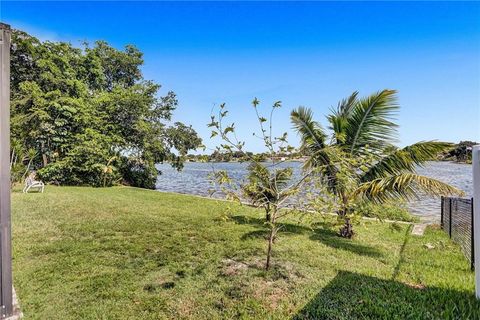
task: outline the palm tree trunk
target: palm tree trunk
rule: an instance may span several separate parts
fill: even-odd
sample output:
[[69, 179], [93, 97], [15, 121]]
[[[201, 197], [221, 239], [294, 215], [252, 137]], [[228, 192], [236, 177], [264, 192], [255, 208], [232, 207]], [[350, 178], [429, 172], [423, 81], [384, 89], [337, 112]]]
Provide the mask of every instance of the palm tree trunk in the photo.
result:
[[340, 230], [340, 236], [346, 238], [352, 238], [354, 234], [353, 227], [350, 218], [344, 217], [345, 221], [344, 225]]
[[348, 209], [348, 199], [346, 195], [342, 193], [342, 198], [343, 208], [342, 208], [339, 213], [341, 217], [342, 216], [344, 220], [344, 224], [339, 231], [340, 236], [346, 238], [352, 238], [354, 234], [353, 227], [350, 218], [347, 217]]

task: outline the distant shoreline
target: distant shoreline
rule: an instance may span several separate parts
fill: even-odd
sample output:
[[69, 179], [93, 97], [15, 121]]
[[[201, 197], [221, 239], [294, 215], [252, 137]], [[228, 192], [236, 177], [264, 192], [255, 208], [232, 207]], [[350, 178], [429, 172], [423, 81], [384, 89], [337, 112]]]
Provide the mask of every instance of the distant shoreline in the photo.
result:
[[[235, 160], [229, 161], [193, 161], [188, 159], [184, 162], [187, 163], [203, 163], [207, 164], [218, 163], [244, 163], [249, 162], [248, 160], [244, 161]], [[427, 162], [449, 163], [452, 163], [462, 165], [472, 165], [471, 163], [465, 162], [459, 162], [451, 160], [431, 160]], [[306, 161], [303, 159], [289, 159], [287, 160], [279, 160], [278, 162], [286, 163], [287, 162], [298, 162], [302, 163]], [[171, 162], [167, 161], [169, 162], [158, 163], [161, 164], [168, 164]], [[265, 161], [262, 162], [271, 162], [267, 160]]]

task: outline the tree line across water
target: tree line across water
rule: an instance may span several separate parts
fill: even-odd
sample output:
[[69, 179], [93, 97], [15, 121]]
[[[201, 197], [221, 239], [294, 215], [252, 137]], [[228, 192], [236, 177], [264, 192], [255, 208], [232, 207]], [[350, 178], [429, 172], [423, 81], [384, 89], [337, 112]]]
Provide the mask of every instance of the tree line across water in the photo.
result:
[[[265, 161], [269, 160], [270, 156], [268, 153], [264, 152], [260, 153], [244, 152], [237, 151], [233, 152], [224, 152], [216, 150], [210, 154], [188, 154], [185, 159], [190, 162], [242, 162], [247, 161], [251, 157], [255, 157], [261, 161]], [[445, 161], [452, 161], [460, 163], [471, 163], [472, 159], [472, 150], [473, 146], [479, 144], [479, 143], [472, 141], [461, 141], [457, 144], [453, 145], [445, 151], [441, 152], [432, 158], [432, 160]], [[291, 147], [289, 151], [276, 153], [276, 158], [283, 160], [303, 161], [307, 159], [298, 149]]]

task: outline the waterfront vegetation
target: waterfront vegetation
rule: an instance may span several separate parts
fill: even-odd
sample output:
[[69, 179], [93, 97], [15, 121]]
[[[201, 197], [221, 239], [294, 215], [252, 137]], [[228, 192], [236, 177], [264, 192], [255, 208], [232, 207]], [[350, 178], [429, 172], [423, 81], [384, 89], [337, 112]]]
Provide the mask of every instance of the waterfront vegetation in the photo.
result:
[[[63, 42], [40, 41], [21, 31], [14, 31], [12, 39], [12, 147], [11, 152], [15, 283], [25, 316], [36, 319], [283, 318], [305, 319], [400, 318], [480, 318], [480, 304], [473, 299], [473, 275], [459, 249], [438, 229], [430, 227], [423, 238], [410, 236], [411, 224], [364, 220], [361, 216], [408, 221], [415, 221], [401, 204], [423, 192], [434, 196], [461, 194], [460, 190], [434, 179], [416, 174], [415, 168], [451, 149], [452, 144], [433, 141], [422, 142], [400, 149], [395, 146], [397, 129], [394, 117], [398, 110], [396, 91], [385, 89], [361, 99], [356, 92], [338, 104], [327, 117], [331, 133], [324, 130], [308, 108], [300, 107], [291, 112], [291, 122], [302, 141], [298, 149], [289, 145], [286, 132], [275, 137], [271, 118], [282, 102], [275, 102], [265, 117], [256, 98], [251, 102], [260, 128], [253, 136], [262, 140], [266, 151], [257, 155], [245, 150], [246, 141], [237, 140], [235, 123], [226, 124], [228, 111], [224, 103], [210, 120], [211, 138], [220, 137], [222, 142], [211, 156], [187, 156], [202, 144], [193, 127], [171, 120], [178, 101], [173, 91], [158, 97], [160, 86], [144, 79], [141, 71], [142, 53], [132, 45], [120, 51], [101, 41], [80, 49]], [[246, 178], [232, 178], [227, 171], [212, 172], [213, 181], [231, 202], [171, 194], [165, 194], [118, 185], [127, 185], [153, 189], [157, 180], [156, 164], [167, 162], [179, 170], [188, 158], [198, 161], [248, 161]], [[35, 168], [39, 178], [50, 184], [45, 194], [21, 194], [15, 184], [23, 181]], [[304, 161], [303, 169], [295, 178], [291, 167], [276, 167], [279, 163], [300, 158]], [[463, 146], [452, 155], [468, 158], [468, 148]], [[244, 199], [252, 206], [241, 206]]]
[[283, 235], [277, 239], [271, 271], [264, 271], [265, 240], [268, 230], [264, 223], [264, 212], [245, 206], [191, 196], [162, 193], [128, 187], [97, 188], [48, 186], [44, 194], [21, 194], [17, 188], [13, 194], [14, 281], [26, 319], [218, 319], [239, 318], [352, 319], [356, 318], [411, 319], [440, 318], [475, 319], [479, 317], [480, 303], [473, 298], [474, 274], [458, 247], [439, 229], [430, 226], [423, 237], [411, 236], [411, 225], [363, 221], [356, 225], [357, 234], [353, 240], [337, 237], [334, 217], [317, 216], [314, 221], [302, 222], [293, 216], [283, 221]]
[[[422, 193], [434, 196], [445, 195], [463, 195], [462, 191], [438, 180], [416, 174], [416, 168], [451, 147], [450, 143], [431, 141], [422, 141], [400, 149], [394, 145], [398, 134], [395, 116], [399, 109], [395, 90], [386, 89], [362, 98], [355, 92], [339, 102], [337, 107], [327, 117], [332, 132], [328, 134], [319, 123], [313, 119], [313, 113], [309, 108], [299, 107], [291, 112], [291, 121], [295, 130], [301, 137], [300, 153], [306, 157], [301, 176], [292, 184], [292, 168], [278, 168], [277, 154], [293, 149], [288, 144], [286, 132], [277, 137], [273, 135], [273, 113], [282, 106], [280, 101], [275, 102], [270, 110], [262, 110], [271, 116], [267, 118], [259, 109], [260, 102], [256, 97], [252, 103], [259, 126], [259, 133], [254, 131], [253, 136], [261, 139], [267, 151], [269, 162], [250, 156], [244, 151], [245, 141], [239, 140], [236, 131], [235, 123], [227, 124], [228, 110], [223, 103], [216, 114], [212, 114], [208, 127], [212, 128], [211, 138], [220, 137], [221, 141], [218, 151], [224, 153], [238, 153], [244, 156], [250, 164], [248, 168], [248, 180], [234, 182], [227, 171], [214, 172], [214, 181], [220, 185], [227, 198], [240, 201], [244, 198], [255, 207], [264, 209], [266, 216], [266, 224], [269, 228], [268, 245], [265, 269], [269, 270], [273, 246], [281, 228], [277, 220], [295, 212], [295, 206], [300, 209], [312, 208], [315, 213], [336, 213], [341, 224], [339, 235], [345, 238], [354, 237], [353, 222], [364, 211], [376, 211], [390, 201], [407, 200], [417, 197]], [[298, 203], [286, 205], [286, 200], [304, 190], [304, 199], [296, 199]]]
[[461, 141], [449, 150], [440, 156], [440, 159], [446, 161], [455, 161], [461, 163], [472, 163], [472, 150], [473, 146], [479, 144], [473, 141]]
[[166, 92], [160, 97], [160, 85], [144, 78], [142, 73], [143, 55], [135, 46], [128, 45], [122, 50], [115, 49], [103, 40], [77, 48], [66, 42], [41, 41], [25, 32], [14, 30], [12, 36], [11, 65], [11, 134], [16, 153], [12, 160], [13, 182], [21, 181], [30, 168], [36, 168], [40, 178], [46, 182], [64, 185], [82, 185], [101, 186], [125, 183], [130, 185], [153, 189], [158, 175], [155, 164], [168, 160], [174, 166], [180, 168], [187, 153], [200, 146], [201, 140], [191, 126], [171, 121], [172, 113], [179, 106], [175, 92]]

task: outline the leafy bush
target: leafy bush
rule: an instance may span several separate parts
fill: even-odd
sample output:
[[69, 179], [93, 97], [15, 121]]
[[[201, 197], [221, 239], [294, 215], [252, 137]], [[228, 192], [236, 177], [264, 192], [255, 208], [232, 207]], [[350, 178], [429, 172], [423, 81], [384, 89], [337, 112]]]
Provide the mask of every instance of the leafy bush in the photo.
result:
[[122, 157], [122, 163], [120, 171], [126, 184], [137, 187], [151, 189], [155, 189], [156, 182], [159, 172], [151, 162], [146, 162], [140, 159], [131, 157], [132, 158]]
[[116, 157], [113, 151], [110, 150], [110, 138], [93, 130], [87, 129], [85, 134], [78, 135], [70, 152], [62, 159], [49, 163], [38, 171], [40, 178], [45, 181], [63, 185], [89, 185], [99, 187], [111, 186], [120, 180], [120, 175], [115, 166], [116, 162]]

